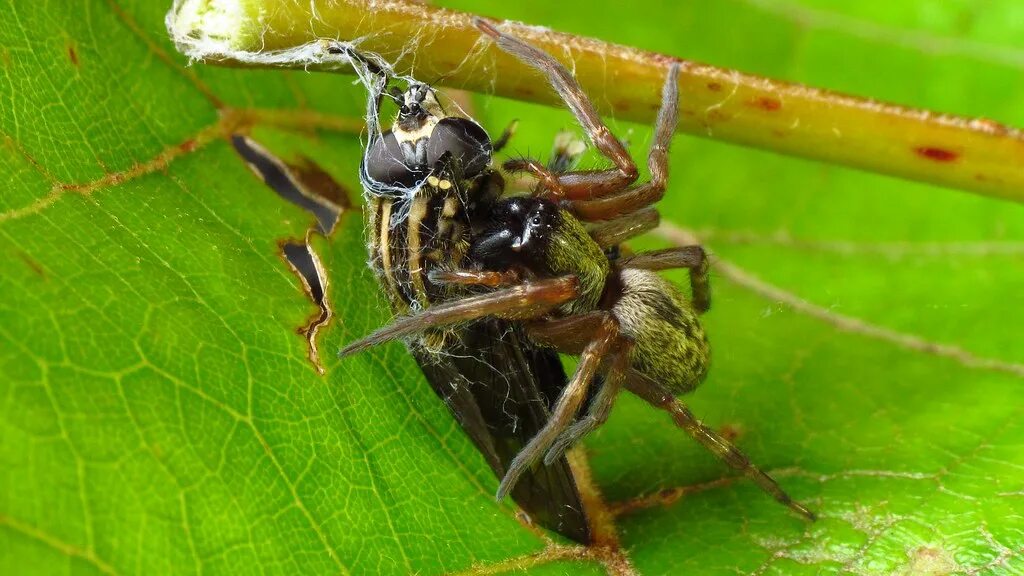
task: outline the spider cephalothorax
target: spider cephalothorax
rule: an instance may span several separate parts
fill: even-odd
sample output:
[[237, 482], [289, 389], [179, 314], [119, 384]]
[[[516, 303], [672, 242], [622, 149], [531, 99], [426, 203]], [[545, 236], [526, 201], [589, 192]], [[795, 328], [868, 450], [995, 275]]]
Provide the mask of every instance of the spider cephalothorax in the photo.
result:
[[594, 308], [601, 296], [609, 267], [609, 263], [602, 250], [579, 221], [552, 201], [534, 197], [512, 197], [496, 203], [489, 217], [489, 224], [474, 240], [470, 248], [470, 260], [476, 265], [489, 270], [515, 269], [540, 277], [550, 277], [575, 273], [580, 285], [580, 296], [567, 303], [563, 311], [567, 313]]
[[[811, 520], [815, 515], [790, 497], [725, 438], [702, 424], [676, 396], [694, 389], [704, 378], [710, 357], [707, 339], [697, 317], [709, 307], [706, 252], [699, 246], [688, 246], [611, 260], [606, 250], [652, 226], [658, 219], [650, 205], [662, 198], [667, 179], [667, 152], [677, 120], [679, 65], [669, 66], [648, 163], [652, 180], [634, 186], [639, 172], [620, 141], [612, 135], [569, 72], [551, 56], [502, 32], [486, 21], [476, 20], [477, 26], [503, 49], [544, 74], [588, 133], [593, 145], [615, 165], [605, 170], [556, 172], [529, 158], [505, 163], [506, 170], [527, 172], [538, 178], [533, 198], [501, 200], [494, 205], [479, 233], [471, 239], [465, 269], [432, 271], [431, 282], [490, 290], [436, 304], [420, 313], [404, 317], [341, 351], [344, 356], [375, 344], [444, 326], [469, 325], [481, 319], [500, 317], [521, 323], [532, 342], [581, 356], [575, 373], [553, 404], [550, 418], [510, 464], [497, 492], [500, 499], [512, 489], [522, 475], [544, 463], [558, 461], [564, 450], [605, 421], [616, 395], [623, 387], [672, 416], [674, 422], [702, 445], [753, 480], [777, 500]], [[655, 273], [666, 267], [690, 269], [692, 295], [689, 299]]]
[[[691, 391], [704, 379], [710, 356], [708, 341], [696, 316], [707, 309], [707, 287], [699, 284], [694, 291], [699, 302], [692, 304], [670, 283], [652, 271], [637, 265], [635, 259], [609, 260], [575, 217], [548, 200], [528, 197], [517, 197], [497, 202], [488, 227], [474, 239], [470, 249], [470, 261], [482, 269], [513, 271], [522, 278], [548, 278], [572, 275], [577, 281], [578, 295], [558, 309], [561, 315], [587, 314], [599, 309], [607, 310], [614, 317], [622, 336], [632, 346], [630, 363], [640, 372], [651, 376], [677, 394]], [[695, 250], [690, 250], [694, 261], [700, 268], [706, 260]], [[706, 276], [706, 269], [699, 269], [693, 275], [698, 279]], [[543, 340], [543, 329], [534, 333]]]

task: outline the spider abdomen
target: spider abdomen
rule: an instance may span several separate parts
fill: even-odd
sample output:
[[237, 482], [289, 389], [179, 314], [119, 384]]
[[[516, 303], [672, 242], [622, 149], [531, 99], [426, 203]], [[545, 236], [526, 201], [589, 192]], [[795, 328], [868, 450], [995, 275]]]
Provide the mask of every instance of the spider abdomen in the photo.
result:
[[707, 372], [710, 359], [710, 348], [704, 331], [692, 306], [675, 285], [649, 270], [625, 268], [618, 272], [622, 294], [612, 308], [612, 313], [619, 323], [622, 334], [634, 342], [630, 362], [632, 368], [661, 383], [677, 395], [690, 392], [701, 383]]

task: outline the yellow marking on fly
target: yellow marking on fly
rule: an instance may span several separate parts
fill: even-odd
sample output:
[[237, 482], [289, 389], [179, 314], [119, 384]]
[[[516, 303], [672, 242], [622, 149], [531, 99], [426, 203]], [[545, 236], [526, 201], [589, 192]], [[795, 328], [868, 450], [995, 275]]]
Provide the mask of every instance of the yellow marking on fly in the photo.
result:
[[465, 228], [461, 221], [452, 221], [452, 230], [449, 239], [455, 242], [464, 241], [466, 240], [464, 236]]
[[379, 213], [381, 209], [381, 202], [379, 198], [374, 196], [370, 196], [368, 202], [368, 218], [369, 242], [368, 249], [372, 261], [375, 265], [379, 258], [378, 249], [379, 251]]
[[420, 343], [428, 352], [436, 354], [442, 352], [446, 347], [446, 342], [451, 331], [444, 330], [433, 329], [424, 333], [420, 338]]
[[451, 224], [452, 220], [442, 216], [438, 221], [436, 228], [436, 238], [444, 238], [451, 228]]
[[379, 245], [381, 264], [393, 307], [398, 312], [405, 312], [407, 309], [402, 298], [393, 273], [390, 248], [390, 224], [393, 201], [384, 199], [379, 220]]
[[457, 213], [459, 206], [459, 200], [455, 197], [450, 196], [445, 198], [440, 217], [438, 219], [436, 235], [439, 238], [445, 238], [450, 232], [453, 220]]
[[401, 143], [407, 142], [412, 143], [424, 138], [429, 138], [433, 130], [440, 119], [437, 116], [431, 115], [425, 119], [423, 126], [411, 131], [406, 131], [402, 130], [396, 126], [392, 129], [397, 141]]
[[435, 185], [442, 190], [448, 190], [452, 188], [452, 182], [446, 179], [442, 179]]
[[430, 175], [427, 179], [428, 184], [433, 187], [437, 188], [440, 182], [438, 178], [436, 176]]
[[452, 261], [461, 262], [464, 256], [469, 252], [470, 244], [468, 240], [464, 238], [459, 238], [455, 243], [453, 248]]
[[456, 214], [458, 209], [459, 203], [457, 197], [450, 196], [445, 199], [442, 211], [442, 216], [445, 218], [453, 218]]
[[421, 257], [421, 237], [420, 230], [422, 222], [427, 217], [429, 200], [426, 196], [417, 195], [412, 202], [408, 218], [407, 239], [407, 265], [417, 301], [425, 307], [429, 305], [424, 284]]

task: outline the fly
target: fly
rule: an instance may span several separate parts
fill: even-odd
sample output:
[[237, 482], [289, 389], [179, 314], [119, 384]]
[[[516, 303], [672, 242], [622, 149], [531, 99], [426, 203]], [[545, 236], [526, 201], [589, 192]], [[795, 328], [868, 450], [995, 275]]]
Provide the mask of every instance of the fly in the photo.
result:
[[[370, 264], [395, 313], [429, 312], [432, 306], [474, 293], [478, 289], [433, 281], [432, 275], [466, 268], [472, 240], [505, 188], [502, 175], [492, 168], [492, 155], [508, 140], [510, 129], [493, 145], [488, 133], [473, 119], [446, 114], [431, 86], [411, 81], [404, 91], [387, 85], [389, 80], [378, 67], [346, 48], [339, 48], [370, 73], [369, 135], [359, 173], [367, 204]], [[557, 353], [526, 338], [518, 322], [490, 317], [467, 325], [426, 331], [407, 344], [431, 386], [444, 401], [499, 479], [505, 476], [514, 458], [550, 419], [550, 407], [568, 381]], [[589, 525], [568, 461], [563, 457], [524, 473], [510, 495], [535, 522], [584, 544], [590, 541]], [[390, 130], [380, 131], [376, 126], [380, 103], [385, 94], [399, 106], [397, 116]]]

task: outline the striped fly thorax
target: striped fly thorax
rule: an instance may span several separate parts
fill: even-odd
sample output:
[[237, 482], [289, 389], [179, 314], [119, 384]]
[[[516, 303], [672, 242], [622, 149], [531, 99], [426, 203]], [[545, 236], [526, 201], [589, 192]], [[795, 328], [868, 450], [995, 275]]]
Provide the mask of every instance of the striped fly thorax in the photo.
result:
[[451, 286], [432, 284], [428, 274], [435, 269], [452, 270], [461, 266], [468, 251], [470, 225], [463, 200], [459, 196], [461, 186], [445, 178], [444, 173], [440, 178], [432, 174], [408, 197], [370, 197], [368, 208], [368, 225], [370, 262], [386, 292], [393, 309], [402, 313], [427, 307], [432, 303], [447, 300], [454, 296]]

